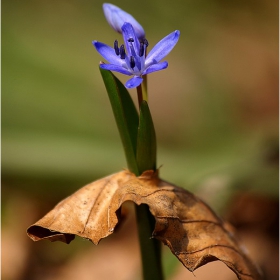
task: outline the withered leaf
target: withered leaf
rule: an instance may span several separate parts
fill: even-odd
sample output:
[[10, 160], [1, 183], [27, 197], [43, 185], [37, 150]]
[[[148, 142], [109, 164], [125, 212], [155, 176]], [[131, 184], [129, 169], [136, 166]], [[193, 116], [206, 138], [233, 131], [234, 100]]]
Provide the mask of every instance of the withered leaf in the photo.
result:
[[147, 171], [138, 177], [128, 171], [122, 171], [87, 185], [62, 201], [52, 210], [36, 223], [28, 228], [27, 233], [30, 238], [35, 241], [46, 239], [52, 241], [62, 241], [69, 244], [73, 239], [75, 235], [88, 239], [97, 245], [102, 238], [112, 234], [119, 221], [118, 212], [124, 202], [130, 200], [139, 205], [143, 203], [148, 205], [150, 210], [156, 221], [155, 227], [152, 237], [159, 239], [170, 248], [172, 252], [183, 264], [188, 270], [192, 271], [209, 262], [219, 260], [225, 263], [237, 276], [241, 280], [261, 279], [258, 271], [248, 258], [246, 254], [228, 225], [224, 222], [204, 203], [198, 198], [189, 192], [181, 188], [160, 179], [157, 172]]

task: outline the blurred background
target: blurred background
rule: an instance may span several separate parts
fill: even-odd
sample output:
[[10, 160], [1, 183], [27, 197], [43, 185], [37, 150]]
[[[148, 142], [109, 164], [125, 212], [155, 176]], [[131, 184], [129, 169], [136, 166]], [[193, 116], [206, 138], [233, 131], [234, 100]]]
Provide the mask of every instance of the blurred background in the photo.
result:
[[[112, 30], [103, 16], [102, 1], [68, 1], [2, 0], [2, 276], [2, 280], [123, 279], [141, 279], [141, 268], [133, 212], [123, 224], [119, 231], [95, 246], [88, 241], [77, 238], [69, 245], [44, 241], [35, 243], [26, 236], [25, 229], [40, 218], [62, 199], [89, 182], [119, 171], [126, 166], [123, 150], [105, 89], [98, 67], [101, 58], [92, 45], [92, 39], [112, 45], [115, 39], [121, 40], [121, 36]], [[150, 47], [176, 29], [181, 31], [180, 41], [168, 56], [169, 68], [148, 76], [150, 106], [156, 128], [158, 144], [158, 164], [162, 178], [187, 189], [201, 197], [216, 211], [235, 226], [251, 257], [263, 270], [265, 279], [278, 279], [278, 151], [278, 90], [279, 82], [278, 61], [278, 1], [251, 0], [245, 1], [200, 0], [192, 1], [144, 0], [140, 1], [120, 0], [112, 3], [132, 14], [144, 27]], [[220, 279], [227, 280], [236, 279], [235, 275], [221, 263], [215, 261], [190, 274], [164, 247], [164, 268], [167, 279]], [[131, 89], [131, 94], [135, 99], [136, 91]], [[117, 75], [123, 82], [128, 78]]]

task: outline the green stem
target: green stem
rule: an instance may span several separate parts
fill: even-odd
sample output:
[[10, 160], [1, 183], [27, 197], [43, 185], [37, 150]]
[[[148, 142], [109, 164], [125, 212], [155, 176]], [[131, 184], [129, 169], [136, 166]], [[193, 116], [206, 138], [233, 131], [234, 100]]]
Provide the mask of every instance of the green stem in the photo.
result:
[[137, 92], [138, 100], [139, 110], [140, 108], [141, 103], [142, 105], [143, 97], [143, 93], [142, 88], [140, 83], [140, 86], [137, 87]]
[[161, 243], [156, 239], [151, 237], [155, 225], [155, 221], [149, 210], [148, 206], [145, 203], [135, 207], [137, 222], [138, 233], [141, 253], [143, 280], [164, 280], [162, 269], [161, 258]]
[[[137, 221], [138, 234], [140, 246], [142, 265], [143, 280], [164, 280], [161, 259], [161, 243], [156, 239], [151, 237], [155, 224], [155, 220], [149, 211], [149, 207], [145, 204], [141, 204], [140, 206], [135, 205], [135, 209]], [[147, 88], [140, 85], [137, 89], [139, 109], [143, 100], [147, 101]], [[139, 166], [136, 175], [139, 176]], [[146, 170], [151, 169], [148, 167], [143, 169]], [[151, 165], [148, 161], [146, 165]], [[147, 82], [147, 79], [144, 79], [145, 83]]]
[[148, 103], [148, 99], [147, 84], [147, 77], [149, 76], [145, 75], [143, 77], [143, 84], [142, 82], [143, 87], [141, 88], [143, 88], [142, 93], [143, 91], [143, 100], [147, 101]]
[[[142, 270], [143, 280], [162, 280], [164, 279], [162, 267], [161, 256], [161, 245], [160, 241], [154, 238], [151, 238], [155, 225], [155, 221], [149, 210], [148, 205], [144, 204], [139, 205], [139, 206], [135, 204], [135, 209], [137, 224], [138, 235], [141, 255]], [[133, 172], [136, 176], [140, 175], [137, 168], [129, 171]]]

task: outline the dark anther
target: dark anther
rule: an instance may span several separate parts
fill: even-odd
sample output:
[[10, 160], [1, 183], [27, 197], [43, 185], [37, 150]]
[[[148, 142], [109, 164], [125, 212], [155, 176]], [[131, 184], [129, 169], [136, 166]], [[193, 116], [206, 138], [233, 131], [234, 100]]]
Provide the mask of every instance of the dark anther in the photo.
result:
[[140, 45], [139, 55], [141, 58], [144, 54], [144, 43], [141, 42]]
[[144, 39], [143, 42], [146, 46], [147, 48], [149, 44], [147, 39]]
[[125, 59], [125, 49], [123, 43], [120, 47], [119, 51], [120, 53], [120, 57], [121, 59]]
[[135, 66], [135, 60], [133, 56], [130, 56], [130, 67], [133, 69]]
[[129, 42], [131, 43], [135, 41], [134, 40], [133, 38], [129, 38], [128, 41]]
[[114, 42], [114, 48], [116, 55], [119, 55], [120, 52], [118, 46], [118, 42], [116, 39]]

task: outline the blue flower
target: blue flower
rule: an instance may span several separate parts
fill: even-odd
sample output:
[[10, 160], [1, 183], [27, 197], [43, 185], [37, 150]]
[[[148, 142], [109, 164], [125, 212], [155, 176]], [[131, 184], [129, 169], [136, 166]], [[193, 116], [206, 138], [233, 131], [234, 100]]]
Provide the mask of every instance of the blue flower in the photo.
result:
[[114, 47], [111, 47], [103, 43], [97, 41], [93, 41], [93, 44], [100, 55], [110, 63], [108, 64], [103, 63], [99, 65], [103, 69], [119, 72], [126, 75], [134, 76], [126, 82], [125, 86], [128, 88], [134, 88], [140, 85], [143, 80], [142, 76], [157, 71], [162, 70], [168, 67], [167, 61], [160, 62], [173, 48], [179, 40], [180, 32], [177, 30], [171, 33], [165, 37], [155, 45], [146, 57], [146, 49], [148, 45], [148, 41], [146, 39], [138, 40], [134, 29], [131, 24], [126, 22], [122, 27], [122, 32], [125, 45], [118, 46], [118, 41], [114, 41]]
[[122, 33], [122, 27], [125, 22], [129, 22], [133, 27], [136, 35], [139, 40], [144, 39], [145, 37], [145, 32], [142, 26], [136, 21], [134, 17], [129, 14], [118, 7], [114, 5], [108, 3], [104, 3], [103, 6], [103, 10], [106, 18], [111, 27], [115, 30], [120, 33]]

